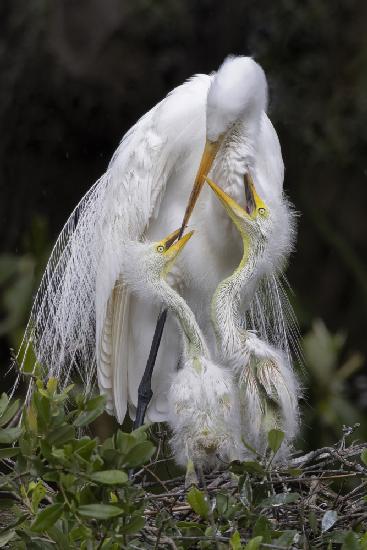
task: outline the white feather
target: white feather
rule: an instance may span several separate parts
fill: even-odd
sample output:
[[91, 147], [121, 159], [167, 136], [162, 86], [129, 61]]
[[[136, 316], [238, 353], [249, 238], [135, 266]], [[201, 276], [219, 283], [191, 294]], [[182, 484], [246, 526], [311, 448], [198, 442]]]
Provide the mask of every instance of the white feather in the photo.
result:
[[[180, 225], [206, 138], [214, 139], [218, 132], [227, 131], [212, 172], [218, 174], [218, 183], [235, 197], [243, 199], [243, 176], [250, 166], [255, 180], [263, 188], [265, 201], [270, 197], [282, 199], [283, 165], [277, 136], [266, 115], [266, 82], [262, 69], [250, 58], [228, 58], [215, 76], [199, 75], [176, 89], [143, 117], [123, 138], [105, 173], [81, 201], [68, 220], [54, 248], [33, 306], [29, 323], [18, 355], [22, 367], [30, 361], [32, 347], [47, 376], [58, 376], [62, 385], [68, 384], [74, 370], [78, 371], [86, 392], [91, 391], [97, 375], [101, 391], [107, 395], [108, 409], [122, 421], [127, 402], [133, 416], [137, 402], [137, 391], [148, 355], [160, 304], [139, 294], [130, 296], [122, 277], [125, 240], [140, 240], [144, 235], [151, 241], [157, 240]], [[183, 253], [180, 274], [184, 298], [193, 311], [210, 347], [214, 341], [209, 314], [211, 297], [219, 281], [233, 271], [241, 256], [241, 248], [235, 231], [207, 189], [203, 189], [192, 218], [192, 225], [199, 230], [188, 255]], [[167, 322], [152, 381], [154, 396], [148, 411], [149, 420], [165, 420], [168, 414], [167, 395], [172, 374], [176, 370], [180, 355], [180, 338], [171, 315]], [[272, 302], [274, 320], [282, 318], [282, 301]], [[261, 309], [254, 307], [255, 328], [264, 314]], [[265, 261], [263, 271], [265, 278], [273, 268], [273, 261]], [[285, 256], [288, 252], [285, 237], [278, 256]], [[286, 329], [276, 340], [286, 338]]]
[[255, 61], [248, 57], [236, 57], [230, 56], [224, 61], [210, 87], [208, 94], [206, 113], [207, 121], [207, 136], [210, 141], [215, 141], [231, 127], [237, 120], [246, 118], [246, 120], [252, 119], [257, 120], [262, 112], [266, 110], [267, 94], [267, 85], [264, 71]]

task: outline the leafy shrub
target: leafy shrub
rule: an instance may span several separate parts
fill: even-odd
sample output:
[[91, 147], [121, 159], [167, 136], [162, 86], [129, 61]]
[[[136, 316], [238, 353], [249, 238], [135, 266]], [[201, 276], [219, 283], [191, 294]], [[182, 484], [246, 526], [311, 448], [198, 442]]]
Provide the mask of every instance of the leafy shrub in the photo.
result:
[[[58, 394], [56, 379], [50, 379], [45, 388], [39, 380], [29, 406], [24, 409], [19, 427], [0, 428], [0, 443], [8, 446], [0, 449], [0, 457], [6, 460], [8, 472], [1, 476], [1, 490], [7, 492], [10, 498], [2, 501], [3, 506], [10, 508], [13, 518], [9, 525], [3, 528], [0, 538], [2, 544], [8, 543], [13, 548], [43, 548], [119, 549], [144, 525], [144, 493], [128, 481], [128, 470], [145, 463], [153, 454], [154, 446], [147, 438], [145, 427], [128, 434], [120, 431], [100, 444], [98, 440], [85, 435], [77, 437], [79, 429], [86, 427], [102, 413], [104, 408], [104, 399], [101, 395], [88, 400], [78, 396], [75, 407], [66, 413], [65, 406], [71, 387]], [[19, 410], [19, 401], [10, 404], [7, 395], [3, 394], [0, 400], [0, 426], [4, 426]]]
[[158, 467], [170, 461], [161, 457], [148, 437], [146, 426], [127, 434], [119, 430], [104, 442], [83, 433], [104, 410], [104, 398], [99, 396], [88, 399], [79, 395], [70, 400], [71, 388], [58, 392], [56, 379], [50, 379], [45, 386], [37, 380], [30, 404], [20, 408], [20, 400], [10, 401], [5, 393], [0, 397], [0, 458], [4, 467], [0, 479], [0, 546], [16, 550], [33, 549], [60, 549], [109, 550], [145, 548], [181, 550], [200, 549], [234, 550], [326, 548], [348, 550], [367, 550], [366, 517], [367, 445], [358, 443], [347, 444], [347, 439], [354, 431], [346, 428], [341, 442], [304, 455], [292, 457], [289, 464], [276, 465], [274, 459], [282, 444], [284, 433], [278, 430], [269, 431], [267, 452], [251, 461], [233, 462], [222, 471], [201, 475], [201, 487], [184, 488], [184, 476], [161, 478]]

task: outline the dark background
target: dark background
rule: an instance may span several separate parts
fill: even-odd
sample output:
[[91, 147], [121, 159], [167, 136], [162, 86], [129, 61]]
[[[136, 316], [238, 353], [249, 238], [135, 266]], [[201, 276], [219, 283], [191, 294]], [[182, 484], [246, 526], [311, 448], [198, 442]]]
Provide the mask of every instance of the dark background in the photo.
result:
[[[260, 62], [267, 73], [270, 91], [270, 116], [279, 134], [286, 167], [285, 187], [300, 214], [297, 250], [291, 260], [288, 276], [295, 293], [292, 298], [301, 327], [306, 360], [304, 420], [306, 444], [328, 443], [340, 435], [342, 423], [363, 422], [367, 401], [367, 379], [365, 375], [367, 292], [367, 269], [365, 256], [367, 189], [367, 2], [352, 0], [327, 1], [154, 0], [0, 0], [0, 242], [0, 357], [4, 376], [9, 364], [9, 347], [17, 347], [28, 315], [32, 297], [54, 239], [77, 202], [104, 170], [122, 135], [139, 117], [177, 85], [194, 73], [214, 71], [229, 53], [251, 55]], [[3, 388], [10, 386], [12, 377], [4, 377]], [[360, 431], [366, 435], [367, 427], [364, 423]]]

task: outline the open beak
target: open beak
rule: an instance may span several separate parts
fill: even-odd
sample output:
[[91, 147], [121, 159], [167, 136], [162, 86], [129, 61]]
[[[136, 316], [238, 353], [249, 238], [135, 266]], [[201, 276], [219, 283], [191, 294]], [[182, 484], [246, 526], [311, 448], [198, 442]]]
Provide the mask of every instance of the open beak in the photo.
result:
[[233, 199], [211, 180], [206, 176], [205, 179], [223, 205], [229, 216], [235, 221], [235, 219], [240, 218], [250, 219], [251, 216]]
[[161, 244], [165, 243], [166, 250], [165, 250], [164, 254], [172, 259], [174, 259], [180, 252], [192, 236], [194, 232], [194, 230], [191, 231], [179, 238], [174, 244], [169, 244], [174, 242], [179, 235], [181, 228], [180, 228], [164, 239]]
[[249, 172], [244, 175], [245, 185], [245, 189], [247, 205], [247, 211], [250, 216], [254, 217], [260, 208], [267, 209], [266, 205], [257, 192], [255, 186], [254, 182], [250, 173]]
[[179, 237], [181, 227], [178, 229], [177, 229], [171, 233], [161, 241], [162, 247], [163, 245], [166, 251], [167, 251], [178, 237]]
[[204, 183], [204, 179], [209, 172], [222, 141], [220, 137], [218, 140], [214, 142], [207, 140], [205, 146], [200, 163], [186, 209], [181, 227], [181, 235], [187, 225], [195, 205]]

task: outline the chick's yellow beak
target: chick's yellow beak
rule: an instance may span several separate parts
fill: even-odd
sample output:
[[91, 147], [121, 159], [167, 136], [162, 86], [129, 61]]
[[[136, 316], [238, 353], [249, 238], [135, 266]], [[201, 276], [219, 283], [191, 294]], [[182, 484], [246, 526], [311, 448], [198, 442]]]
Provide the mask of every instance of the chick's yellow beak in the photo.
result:
[[205, 179], [223, 205], [229, 216], [233, 219], [234, 217], [239, 218], [248, 218], [249, 214], [233, 199], [226, 193], [217, 185], [213, 181], [206, 176]]
[[[178, 240], [173, 244], [166, 249], [164, 253], [165, 256], [171, 258], [169, 259], [174, 259], [181, 251], [187, 243], [194, 233], [194, 229], [184, 235]], [[180, 229], [177, 230], [177, 235], [179, 234], [180, 230]]]
[[205, 179], [220, 200], [230, 217], [235, 221], [239, 218], [245, 220], [255, 220], [259, 214], [263, 216], [267, 214], [267, 207], [256, 191], [254, 183], [250, 174], [245, 174], [245, 180], [247, 203], [247, 209], [242, 208], [238, 203], [227, 194], [217, 185], [213, 181], [206, 177]]
[[171, 233], [159, 242], [159, 245], [163, 247], [164, 251], [167, 251], [178, 237], [179, 237], [180, 229], [181, 228], [177, 229]]
[[189, 199], [185, 212], [181, 228], [182, 233], [187, 225], [195, 205], [204, 183], [204, 178], [209, 172], [222, 141], [220, 137], [217, 141], [213, 142], [209, 140], [206, 140], [204, 151], [202, 155], [200, 164], [197, 172], [192, 190]]
[[248, 174], [245, 174], [245, 180], [246, 184], [248, 187], [249, 192], [252, 197], [252, 200], [254, 204], [254, 210], [250, 214], [254, 219], [259, 212], [259, 211], [263, 213], [264, 214], [267, 210], [267, 206], [258, 194], [256, 190], [254, 182], [250, 173], [246, 173]]

